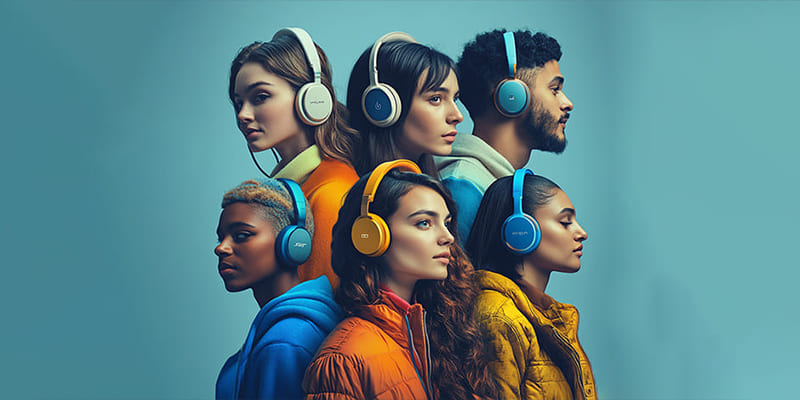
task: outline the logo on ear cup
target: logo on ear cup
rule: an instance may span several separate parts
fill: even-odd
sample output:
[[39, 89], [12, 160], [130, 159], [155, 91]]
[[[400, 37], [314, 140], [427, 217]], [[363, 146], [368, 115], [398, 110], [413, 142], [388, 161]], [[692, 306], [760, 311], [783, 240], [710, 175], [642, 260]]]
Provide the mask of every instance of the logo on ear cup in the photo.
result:
[[296, 110], [300, 119], [307, 125], [316, 126], [325, 122], [329, 117], [332, 112], [333, 107], [333, 103], [331, 95], [327, 88], [320, 83], [309, 83], [298, 89], [296, 100]]
[[306, 261], [310, 255], [311, 249], [311, 236], [308, 231], [295, 225], [292, 225], [285, 228], [280, 232], [275, 242], [281, 247], [277, 254], [282, 265], [291, 266], [296, 266]]
[[393, 125], [400, 118], [400, 98], [390, 86], [383, 84], [379, 84], [366, 89], [362, 96], [362, 110], [369, 121], [374, 125], [381, 127], [387, 127]]
[[359, 217], [354, 223], [351, 232], [351, 239], [356, 249], [361, 253], [371, 257], [377, 257], [383, 254], [389, 246], [390, 240], [390, 235], [388, 226], [382, 218], [375, 214], [370, 213], [365, 217]]
[[539, 226], [535, 219], [531, 218], [526, 214], [515, 216], [509, 217], [504, 223], [502, 229], [502, 238], [507, 247], [512, 253], [520, 255], [529, 253], [537, 248], [541, 238]]
[[522, 114], [529, 106], [529, 98], [527, 89], [527, 85], [523, 82], [515, 79], [508, 79], [500, 83], [496, 89], [494, 99], [495, 106], [499, 113], [507, 117], [516, 117]]

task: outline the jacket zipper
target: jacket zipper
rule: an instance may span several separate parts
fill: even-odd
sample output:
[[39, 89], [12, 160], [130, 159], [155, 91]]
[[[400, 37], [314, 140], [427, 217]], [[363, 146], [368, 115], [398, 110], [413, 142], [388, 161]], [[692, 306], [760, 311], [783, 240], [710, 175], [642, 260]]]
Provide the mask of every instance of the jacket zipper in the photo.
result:
[[[413, 365], [418, 377], [425, 392], [427, 399], [431, 399], [428, 388], [423, 379], [418, 366], [417, 367], [416, 360], [421, 359], [414, 346], [413, 339], [413, 334], [411, 329], [409, 320], [407, 314], [403, 317], [405, 321], [409, 339], [409, 344], [412, 361], [412, 365]], [[423, 332], [424, 330], [424, 322], [423, 324]], [[427, 348], [427, 342], [426, 345]]]
[[578, 390], [580, 393], [580, 398], [585, 399], [583, 376], [582, 369], [580, 363], [579, 357], [569, 344], [567, 340], [556, 330], [554, 326], [551, 326], [551, 328], [556, 337], [559, 341], [561, 346], [570, 356], [573, 362], [573, 366], [577, 366], [576, 372], [578, 376], [579, 385]]

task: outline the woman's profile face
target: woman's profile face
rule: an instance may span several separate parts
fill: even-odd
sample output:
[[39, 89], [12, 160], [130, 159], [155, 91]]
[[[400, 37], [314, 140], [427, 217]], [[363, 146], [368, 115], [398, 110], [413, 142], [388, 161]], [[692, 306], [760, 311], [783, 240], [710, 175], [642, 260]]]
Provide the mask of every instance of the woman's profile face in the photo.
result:
[[447, 267], [450, 261], [450, 247], [454, 240], [448, 226], [451, 219], [450, 213], [442, 196], [434, 190], [425, 186], [416, 186], [399, 199], [398, 210], [387, 219], [391, 237], [390, 246], [383, 256], [389, 267], [389, 275], [385, 283], [390, 287], [394, 285], [410, 288], [420, 279], [428, 279], [443, 280], [448, 276]]
[[588, 235], [578, 223], [576, 218], [575, 209], [567, 195], [560, 189], [553, 189], [554, 194], [548, 203], [536, 209], [533, 216], [537, 221], [541, 229], [541, 240], [537, 248], [527, 256], [537, 268], [548, 271], [569, 272], [577, 272], [581, 266], [580, 258], [584, 252], [582, 242], [587, 239]]
[[264, 69], [259, 63], [249, 62], [243, 65], [236, 76], [234, 90], [234, 107], [236, 114], [238, 128], [243, 134], [251, 151], [258, 152], [275, 147], [288, 146], [298, 146], [301, 142], [306, 140], [302, 123], [295, 114], [294, 104], [296, 92], [286, 80], [275, 74]]
[[451, 70], [442, 84], [438, 87], [420, 93], [419, 91], [427, 76], [428, 69], [419, 78], [410, 106], [409, 111], [403, 123], [401, 133], [397, 140], [398, 148], [404, 157], [415, 160], [423, 153], [442, 156], [451, 154], [452, 144], [455, 139], [457, 124], [463, 121], [463, 116], [456, 104], [459, 94], [459, 87], [455, 73]]
[[278, 270], [277, 262], [274, 251], [276, 235], [272, 226], [262, 215], [258, 205], [241, 202], [235, 202], [226, 206], [222, 211], [217, 229], [219, 244], [215, 247], [214, 252], [219, 258], [218, 269], [228, 291], [235, 292], [251, 288], [272, 275]]

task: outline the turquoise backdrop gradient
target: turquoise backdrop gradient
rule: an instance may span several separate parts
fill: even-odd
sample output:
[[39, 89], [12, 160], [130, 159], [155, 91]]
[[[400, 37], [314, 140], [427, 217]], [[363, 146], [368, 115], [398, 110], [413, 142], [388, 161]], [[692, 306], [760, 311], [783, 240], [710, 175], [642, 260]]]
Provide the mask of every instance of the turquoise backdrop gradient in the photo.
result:
[[[480, 32], [500, 27], [542, 30], [559, 39], [564, 53], [561, 63], [566, 92], [575, 105], [567, 131], [569, 145], [562, 155], [534, 152], [529, 167], [563, 185], [589, 235], [580, 273], [553, 276], [548, 291], [556, 299], [577, 305], [581, 312], [580, 337], [595, 370], [599, 395], [604, 399], [756, 399], [793, 397], [792, 383], [798, 375], [798, 264], [793, 253], [798, 235], [798, 136], [795, 124], [800, 62], [797, 50], [799, 2], [693, 1], [502, 1], [269, 1], [0, 1], [0, 42], [4, 53], [0, 76], [0, 169], [3, 183], [2, 264], [0, 370], [2, 398], [63, 399], [212, 399], [215, 380], [223, 361], [241, 345], [257, 307], [250, 293], [229, 294], [224, 290], [212, 251], [222, 192], [256, 175], [227, 97], [228, 66], [239, 48], [255, 40], [268, 40], [281, 26], [306, 28], [332, 60], [337, 95], [343, 99], [352, 63], [379, 35], [399, 29], [457, 59], [464, 44]], [[471, 132], [472, 125], [466, 113], [460, 132]], [[275, 163], [265, 153], [266, 169]]]

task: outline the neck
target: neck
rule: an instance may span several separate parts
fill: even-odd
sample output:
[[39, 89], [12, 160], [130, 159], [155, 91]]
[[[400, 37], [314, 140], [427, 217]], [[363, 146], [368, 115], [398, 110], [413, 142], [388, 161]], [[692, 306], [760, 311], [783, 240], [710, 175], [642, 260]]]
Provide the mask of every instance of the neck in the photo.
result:
[[494, 116], [488, 116], [477, 119], [474, 122], [473, 135], [479, 137], [509, 161], [512, 166], [516, 169], [523, 168], [529, 161], [531, 149], [528, 143], [522, 140], [517, 130], [517, 125], [518, 119], [512, 119], [503, 117], [498, 114]]
[[281, 159], [280, 160], [274, 169], [274, 171], [278, 171], [305, 150], [312, 146], [314, 142], [308, 138], [310, 137], [305, 130], [292, 137], [277, 144], [274, 147]]
[[410, 304], [414, 288], [416, 281], [409, 283], [402, 283], [389, 278], [384, 283], [388, 288], [398, 296]]
[[544, 293], [548, 283], [551, 271], [547, 270], [543, 270], [537, 267], [530, 261], [529, 261], [527, 256], [522, 265], [518, 267], [518, 272], [522, 275], [521, 279]]
[[261, 308], [274, 298], [281, 295], [299, 283], [299, 279], [295, 268], [291, 270], [280, 270], [252, 287], [254, 297]]

